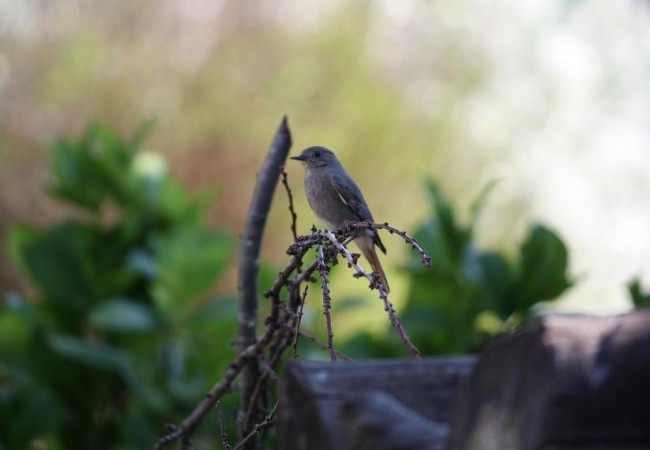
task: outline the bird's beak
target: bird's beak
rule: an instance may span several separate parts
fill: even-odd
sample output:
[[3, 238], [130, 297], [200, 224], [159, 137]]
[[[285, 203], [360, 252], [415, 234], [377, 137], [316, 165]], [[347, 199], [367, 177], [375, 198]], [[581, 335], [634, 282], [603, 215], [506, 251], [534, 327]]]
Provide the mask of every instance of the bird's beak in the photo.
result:
[[293, 156], [289, 158], [295, 160], [300, 161], [305, 161], [306, 158], [304, 156], [300, 155], [296, 156]]

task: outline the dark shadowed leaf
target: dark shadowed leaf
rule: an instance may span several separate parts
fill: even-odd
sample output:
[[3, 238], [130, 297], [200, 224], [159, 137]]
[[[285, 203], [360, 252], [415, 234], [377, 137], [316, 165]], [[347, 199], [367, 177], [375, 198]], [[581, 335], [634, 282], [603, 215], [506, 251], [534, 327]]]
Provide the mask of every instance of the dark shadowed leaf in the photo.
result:
[[517, 282], [517, 308], [526, 309], [539, 302], [555, 298], [558, 296], [572, 284], [567, 275], [568, 265], [568, 256], [566, 247], [557, 235], [547, 228], [541, 225], [535, 225], [521, 248], [519, 276]]
[[89, 265], [90, 257], [88, 253], [88, 248], [94, 236], [86, 226], [72, 222], [64, 222], [51, 228], [44, 232], [37, 231], [27, 226], [17, 226], [12, 229], [9, 236], [9, 245], [12, 257], [30, 277], [46, 297], [61, 304], [71, 306], [77, 309], [84, 307], [84, 302], [91, 298], [93, 290], [89, 277]]
[[57, 353], [63, 357], [81, 364], [98, 369], [113, 372], [120, 375], [127, 381], [133, 381], [129, 358], [126, 352], [118, 348], [105, 345], [91, 343], [81, 338], [71, 335], [53, 334], [48, 337], [48, 345]]
[[627, 284], [628, 290], [630, 295], [634, 306], [638, 308], [641, 307], [650, 306], [650, 292], [644, 292], [642, 288], [641, 283], [639, 278], [635, 278]]

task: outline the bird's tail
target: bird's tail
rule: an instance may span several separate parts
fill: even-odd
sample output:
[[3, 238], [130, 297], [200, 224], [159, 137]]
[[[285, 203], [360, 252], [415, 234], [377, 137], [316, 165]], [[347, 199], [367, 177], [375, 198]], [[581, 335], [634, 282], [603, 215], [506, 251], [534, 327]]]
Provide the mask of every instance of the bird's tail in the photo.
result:
[[390, 290], [385, 273], [378, 257], [372, 236], [365, 233], [354, 239], [355, 244], [359, 247], [360, 251], [369, 263], [373, 271], [378, 274], [382, 283], [385, 287], [387, 292], [390, 292]]

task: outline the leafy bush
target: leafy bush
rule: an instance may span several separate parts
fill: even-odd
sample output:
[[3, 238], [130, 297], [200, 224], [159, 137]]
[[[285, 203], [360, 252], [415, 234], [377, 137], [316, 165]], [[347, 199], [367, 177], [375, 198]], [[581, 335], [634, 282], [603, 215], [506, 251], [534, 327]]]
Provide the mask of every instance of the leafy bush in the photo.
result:
[[[417, 254], [413, 254], [405, 269], [410, 279], [406, 305], [398, 312], [412, 340], [425, 355], [454, 354], [472, 352], [488, 336], [518, 328], [531, 314], [532, 307], [540, 302], [555, 299], [572, 284], [567, 275], [568, 261], [567, 250], [560, 238], [549, 229], [541, 225], [533, 226], [522, 244], [517, 261], [510, 261], [501, 253], [477, 250], [473, 237], [475, 225], [489, 189], [485, 190], [474, 203], [469, 225], [458, 225], [452, 206], [434, 183], [430, 181], [428, 188], [434, 213], [413, 235], [432, 258], [434, 265], [429, 269], [423, 267]], [[346, 347], [351, 354], [371, 352], [380, 355], [404, 354], [393, 332], [390, 339], [377, 341], [365, 333], [353, 338]]]
[[[208, 196], [190, 196], [168, 175], [163, 159], [140, 150], [146, 126], [128, 142], [103, 126], [93, 125], [76, 141], [61, 139], [51, 147], [53, 179], [47, 190], [54, 197], [78, 210], [72, 217], [42, 230], [24, 223], [13, 228], [6, 241], [12, 258], [36, 288], [36, 298], [27, 300], [17, 295], [6, 296], [0, 315], [0, 449], [36, 447], [52, 449], [85, 448], [137, 449], [150, 447], [161, 433], [161, 423], [180, 420], [220, 377], [235, 354], [230, 345], [236, 328], [234, 298], [209, 303], [199, 299], [220, 277], [232, 257], [232, 237], [211, 230], [203, 223]], [[567, 277], [567, 252], [559, 237], [540, 224], [531, 229], [514, 263], [499, 253], [479, 251], [474, 244], [473, 231], [485, 194], [475, 202], [469, 226], [458, 225], [453, 209], [434, 183], [428, 184], [434, 214], [414, 235], [433, 259], [433, 269], [423, 269], [416, 254], [405, 268], [411, 285], [401, 317], [415, 344], [427, 355], [470, 352], [487, 336], [519, 327], [537, 303], [558, 297], [571, 283]], [[392, 331], [379, 341], [363, 333], [342, 344], [342, 351], [362, 357], [401, 355], [404, 350]], [[193, 441], [200, 446], [215, 447], [214, 434]], [[262, 270], [269, 286], [273, 270]]]
[[139, 150], [148, 127], [144, 127], [128, 142], [102, 125], [91, 125], [78, 140], [59, 139], [51, 148], [52, 181], [47, 192], [61, 201], [78, 209], [74, 219], [67, 219], [42, 230], [27, 224], [16, 225], [6, 240], [11, 258], [36, 287], [38, 297], [30, 301], [15, 295], [6, 297], [0, 313], [0, 449], [27, 448], [30, 442], [39, 442], [48, 449], [115, 448], [124, 449], [149, 448], [160, 434], [162, 423], [178, 417], [175, 411], [186, 412], [207, 389], [207, 383], [217, 379], [233, 352], [228, 344], [235, 332], [235, 307], [233, 299], [210, 303], [196, 300], [218, 281], [231, 258], [233, 241], [226, 234], [209, 230], [204, 221], [208, 196], [190, 196], [168, 175], [163, 158]]

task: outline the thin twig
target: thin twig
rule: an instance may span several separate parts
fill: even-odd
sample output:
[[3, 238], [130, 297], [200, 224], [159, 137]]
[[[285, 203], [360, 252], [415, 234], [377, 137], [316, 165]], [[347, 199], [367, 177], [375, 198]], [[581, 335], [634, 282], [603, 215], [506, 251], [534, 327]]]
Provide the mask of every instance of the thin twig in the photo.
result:
[[[302, 331], [300, 331], [298, 335], [322, 350], [328, 350], [328, 346], [324, 343], [319, 340], [315, 337]], [[353, 359], [338, 351], [336, 351], [337, 358], [352, 362]]]
[[[310, 249], [307, 247], [306, 247], [300, 249], [280, 273], [269, 290], [265, 292], [264, 297], [269, 298], [279, 298], [281, 289], [286, 286], [293, 272], [297, 270], [305, 253]], [[308, 268], [296, 276], [292, 283], [297, 284], [309, 278], [317, 268], [317, 261], [313, 261]]]
[[383, 302], [385, 306], [385, 310], [388, 314], [392, 325], [395, 327], [403, 342], [409, 350], [414, 358], [418, 359], [420, 358], [420, 354], [419, 350], [411, 341], [402, 325], [400, 320], [395, 311], [392, 304], [388, 298], [387, 291], [383, 285], [379, 290], [379, 295]]
[[246, 444], [254, 437], [269, 426], [274, 420], [274, 416], [278, 405], [277, 401], [274, 406], [265, 417], [262, 422], [259, 423], [254, 426], [252, 431], [239, 442], [232, 450], [240, 450]]
[[233, 362], [229, 366], [225, 372], [221, 380], [215, 384], [203, 400], [199, 403], [188, 417], [182, 422], [180, 426], [171, 426], [172, 432], [161, 438], [157, 443], [155, 448], [158, 450], [162, 449], [174, 441], [184, 437], [189, 436], [200, 423], [202, 418], [214, 405], [223, 395], [231, 390], [233, 381], [240, 371], [246, 360], [257, 353], [262, 347], [260, 339], [259, 341], [240, 352]]
[[303, 311], [305, 303], [309, 285], [305, 285], [296, 319], [295, 327], [295, 333], [294, 338], [292, 344], [292, 359], [295, 360], [298, 356], [297, 346], [298, 344], [298, 339], [300, 335], [300, 328], [303, 315]]
[[333, 343], [333, 339], [334, 335], [332, 330], [331, 315], [331, 300], [330, 291], [328, 283], [328, 275], [329, 269], [326, 264], [322, 244], [318, 244], [317, 248], [318, 268], [321, 278], [322, 294], [324, 315], [326, 320], [327, 340], [327, 347], [330, 353], [331, 361], [336, 361], [337, 358]]
[[385, 310], [388, 312], [391, 323], [397, 330], [402, 340], [413, 356], [415, 358], [420, 358], [420, 353], [416, 346], [411, 342], [398, 317], [392, 305], [388, 299], [388, 292], [385, 286], [379, 277], [375, 277], [367, 272], [358, 264], [357, 259], [349, 251], [337, 238], [332, 232], [326, 230], [324, 234], [335, 248], [345, 257], [349, 265], [356, 270], [355, 276], [367, 278], [370, 282], [370, 286], [378, 289], [380, 297], [385, 305]]
[[229, 441], [229, 437], [224, 423], [220, 400], [216, 402], [215, 408], [217, 412], [217, 421], [220, 432], [220, 436], [223, 447], [227, 450], [231, 449]]
[[396, 234], [403, 238], [406, 243], [411, 245], [413, 249], [417, 251], [420, 254], [423, 265], [428, 268], [432, 266], [432, 261], [430, 257], [419, 244], [416, 239], [410, 236], [405, 232], [386, 223], [381, 224], [364, 221], [357, 222], [347, 221], [343, 228], [344, 229], [348, 226], [355, 229], [385, 229], [391, 234]]
[[[178, 426], [171, 425], [167, 427], [173, 430], [158, 441], [155, 448], [159, 450], [179, 439], [184, 443], [198, 426], [205, 415], [223, 395], [232, 390], [233, 382], [244, 366], [251, 359], [257, 360], [257, 356], [269, 345], [275, 333], [280, 327], [280, 301], [278, 296], [271, 296], [272, 302], [271, 311], [267, 319], [265, 332], [251, 345], [241, 351], [226, 369], [222, 378], [213, 386], [209, 392], [186, 419]], [[255, 385], [251, 390], [255, 391]], [[244, 409], [244, 414], [248, 411]]]
[[[330, 232], [314, 232], [309, 236], [300, 236], [287, 252], [292, 257], [265, 295], [271, 302], [271, 311], [265, 322], [265, 329], [261, 336], [255, 338], [252, 344], [242, 349], [225, 371], [221, 380], [216, 383], [205, 397], [179, 426], [168, 425], [169, 433], [157, 441], [156, 448], [161, 449], [178, 440], [182, 448], [187, 450], [192, 448], [190, 437], [206, 414], [222, 396], [233, 389], [235, 379], [250, 361], [255, 361], [255, 367], [259, 370], [255, 385], [249, 387], [249, 401], [240, 405], [240, 417], [252, 427], [236, 448], [256, 444], [258, 433], [271, 423], [271, 416], [261, 421], [252, 417], [259, 400], [268, 385], [268, 379], [275, 376], [275, 368], [288, 347], [296, 345], [299, 336], [335, 354], [334, 358], [349, 359], [334, 350], [331, 323], [328, 319], [328, 346], [300, 331], [300, 323], [307, 290], [307, 285], [301, 295], [299, 290], [301, 283], [314, 281], [314, 272], [318, 270], [324, 283], [324, 308], [329, 312], [331, 303], [325, 301], [325, 296], [331, 301], [329, 289], [327, 260], [334, 250], [345, 257], [350, 267], [355, 269], [355, 277], [364, 277], [370, 281], [370, 286], [377, 289], [388, 313], [392, 325], [396, 327], [403, 341], [416, 357], [419, 353], [408, 338], [389, 300], [386, 288], [378, 277], [368, 273], [357, 262], [359, 255], [350, 253], [342, 243], [354, 234], [358, 228], [381, 228], [398, 234], [419, 251], [425, 264], [430, 260], [416, 242], [405, 233], [386, 224], [352, 223], [336, 231], [338, 237]], [[306, 254], [316, 244], [318, 256], [302, 272], [298, 271]], [[284, 302], [280, 296], [283, 288], [289, 289], [289, 300]], [[294, 355], [298, 352], [294, 346]]]
[[294, 208], [293, 198], [292, 191], [288, 183], [288, 176], [284, 168], [281, 173], [282, 181], [286, 191], [289, 203], [288, 208], [290, 212], [291, 220], [291, 224], [290, 228], [294, 239], [294, 242], [298, 241], [297, 226], [297, 215]]
[[[288, 309], [287, 316], [277, 322], [277, 331], [275, 334], [275, 339], [268, 345], [270, 354], [267, 359], [265, 369], [260, 377], [252, 398], [254, 399], [268, 386], [267, 379], [275, 375], [275, 368], [278, 364], [282, 355], [291, 344], [296, 321], [298, 317], [297, 313], [294, 309], [298, 307], [298, 303], [294, 303], [283, 309], [284, 310]], [[249, 409], [246, 414], [249, 415], [253, 412]], [[246, 416], [246, 421], [250, 418]]]

